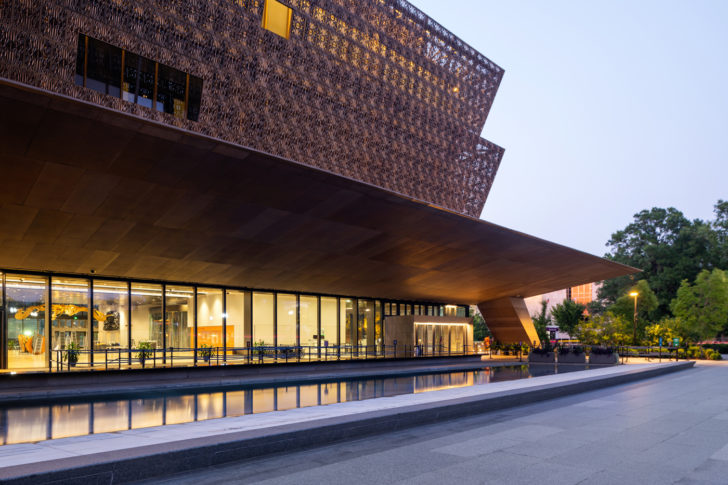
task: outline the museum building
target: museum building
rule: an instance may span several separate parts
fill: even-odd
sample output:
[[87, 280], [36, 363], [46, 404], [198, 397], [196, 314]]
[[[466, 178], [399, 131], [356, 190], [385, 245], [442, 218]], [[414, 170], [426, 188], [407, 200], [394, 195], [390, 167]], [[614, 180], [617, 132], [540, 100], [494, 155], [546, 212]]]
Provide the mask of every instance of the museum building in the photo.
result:
[[472, 351], [473, 333], [470, 305], [478, 305], [496, 339], [506, 342], [538, 342], [523, 298], [566, 287], [628, 274], [635, 269], [479, 220], [504, 150], [480, 136], [504, 70], [404, 0], [147, 0], [7, 0], [0, 3], [0, 344], [0, 369], [61, 369], [72, 349], [85, 367], [102, 365], [137, 366], [148, 354], [163, 365], [196, 365], [200, 360], [232, 363], [266, 359], [327, 359], [456, 354]]

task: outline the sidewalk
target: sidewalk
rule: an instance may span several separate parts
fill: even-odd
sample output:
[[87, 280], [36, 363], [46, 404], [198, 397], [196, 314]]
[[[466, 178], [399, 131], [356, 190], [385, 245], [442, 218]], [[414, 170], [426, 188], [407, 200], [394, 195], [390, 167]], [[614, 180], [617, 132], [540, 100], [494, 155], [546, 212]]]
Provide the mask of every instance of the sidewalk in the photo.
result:
[[556, 397], [655, 376], [691, 367], [692, 363], [652, 364], [610, 367], [492, 384], [336, 404], [166, 426], [0, 447], [0, 480], [18, 479], [15, 483], [37, 483], [41, 480], [67, 480], [83, 476], [90, 480], [126, 480], [143, 478], [150, 473], [159, 475], [298, 448], [323, 445], [336, 441], [420, 425]]

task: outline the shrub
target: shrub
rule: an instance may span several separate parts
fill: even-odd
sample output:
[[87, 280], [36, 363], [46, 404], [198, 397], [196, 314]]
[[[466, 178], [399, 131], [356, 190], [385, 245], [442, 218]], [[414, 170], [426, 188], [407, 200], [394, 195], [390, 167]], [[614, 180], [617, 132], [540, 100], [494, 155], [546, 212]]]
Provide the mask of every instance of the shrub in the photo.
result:
[[709, 357], [710, 360], [722, 360], [722, 357], [720, 353], [718, 352], [713, 352]]
[[702, 344], [702, 347], [706, 349], [711, 349], [716, 351], [721, 354], [728, 354], [728, 344]]
[[609, 346], [604, 347], [600, 346], [595, 346], [591, 348], [591, 353], [597, 355], [608, 355], [612, 354], [616, 351], [613, 347]]
[[546, 355], [552, 350], [546, 347], [537, 347], [532, 349], [531, 348], [531, 353], [538, 355]]

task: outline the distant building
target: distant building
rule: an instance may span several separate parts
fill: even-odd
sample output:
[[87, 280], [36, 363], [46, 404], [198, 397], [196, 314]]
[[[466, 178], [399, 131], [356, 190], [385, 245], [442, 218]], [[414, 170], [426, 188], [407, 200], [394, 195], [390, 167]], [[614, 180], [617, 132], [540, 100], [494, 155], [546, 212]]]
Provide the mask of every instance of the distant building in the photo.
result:
[[[533, 316], [540, 313], [542, 302], [547, 302], [547, 311], [550, 316], [554, 307], [569, 299], [581, 304], [585, 305], [597, 299], [600, 282], [593, 282], [567, 288], [524, 299], [530, 315]], [[567, 339], [571, 337], [567, 333], [558, 331], [558, 326], [554, 321], [549, 329], [552, 335], [552, 339]]]

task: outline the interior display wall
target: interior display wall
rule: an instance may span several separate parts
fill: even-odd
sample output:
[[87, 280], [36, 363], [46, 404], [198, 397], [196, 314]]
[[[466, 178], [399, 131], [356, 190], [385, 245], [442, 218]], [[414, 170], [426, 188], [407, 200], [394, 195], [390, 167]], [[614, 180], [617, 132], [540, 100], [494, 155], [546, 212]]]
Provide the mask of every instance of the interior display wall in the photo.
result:
[[[503, 154], [501, 148], [479, 137], [504, 71], [404, 0], [365, 2], [350, 0], [289, 0], [294, 12], [289, 40], [261, 28], [262, 0], [85, 0], [7, 0], [0, 3], [0, 76], [97, 104], [253, 148], [359, 180], [471, 216], [479, 216]], [[74, 84], [78, 35], [82, 33], [203, 79], [202, 105], [198, 123], [182, 119]]]

